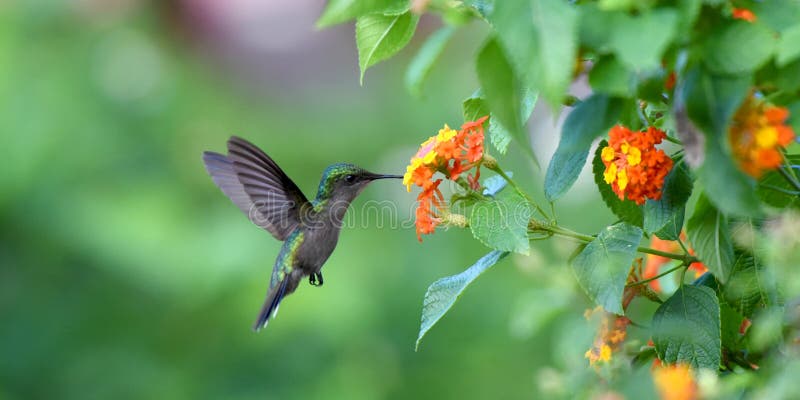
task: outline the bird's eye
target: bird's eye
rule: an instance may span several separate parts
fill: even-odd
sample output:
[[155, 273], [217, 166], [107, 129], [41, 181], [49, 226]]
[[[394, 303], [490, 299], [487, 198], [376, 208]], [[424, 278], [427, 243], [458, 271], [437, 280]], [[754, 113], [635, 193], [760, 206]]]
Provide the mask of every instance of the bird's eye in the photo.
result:
[[355, 176], [353, 175], [346, 175], [345, 178], [344, 178], [347, 183], [353, 183], [355, 180]]

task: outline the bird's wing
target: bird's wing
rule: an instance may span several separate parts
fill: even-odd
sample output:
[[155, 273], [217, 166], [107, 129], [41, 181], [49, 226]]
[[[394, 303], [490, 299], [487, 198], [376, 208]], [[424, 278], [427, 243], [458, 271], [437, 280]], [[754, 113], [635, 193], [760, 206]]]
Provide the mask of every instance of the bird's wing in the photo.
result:
[[277, 239], [283, 241], [300, 225], [300, 211], [311, 204], [296, 185], [268, 155], [246, 140], [233, 136], [227, 142], [228, 152], [227, 156], [212, 152], [205, 152], [203, 158], [207, 170], [216, 184], [240, 209], [252, 222], [268, 231]]

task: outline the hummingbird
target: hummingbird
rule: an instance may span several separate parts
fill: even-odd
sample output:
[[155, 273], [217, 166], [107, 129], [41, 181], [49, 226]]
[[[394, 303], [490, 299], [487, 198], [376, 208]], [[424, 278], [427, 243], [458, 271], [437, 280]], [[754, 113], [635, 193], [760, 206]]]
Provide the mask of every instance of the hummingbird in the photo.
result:
[[214, 182], [222, 191], [253, 223], [269, 232], [274, 237], [283, 243], [274, 265], [266, 298], [253, 328], [256, 332], [266, 327], [270, 318], [274, 317], [283, 298], [294, 292], [307, 275], [312, 286], [323, 286], [322, 267], [336, 247], [343, 219], [351, 203], [371, 181], [382, 179], [402, 179], [402, 175], [376, 174], [349, 163], [338, 163], [328, 166], [323, 172], [315, 199], [309, 201], [298, 187], [277, 164], [273, 159], [256, 146], [244, 139], [233, 136], [227, 142], [228, 155], [207, 151], [203, 152], [203, 161], [207, 171]]

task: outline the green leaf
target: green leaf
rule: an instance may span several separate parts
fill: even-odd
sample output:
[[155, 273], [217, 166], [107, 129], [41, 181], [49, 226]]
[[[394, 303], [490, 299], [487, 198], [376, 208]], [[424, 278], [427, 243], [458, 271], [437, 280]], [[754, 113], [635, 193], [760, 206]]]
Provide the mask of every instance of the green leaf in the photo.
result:
[[592, 141], [599, 136], [605, 134], [608, 129], [616, 123], [620, 115], [622, 102], [602, 94], [595, 94], [580, 103], [570, 112], [562, 128], [561, 137], [558, 147], [548, 166], [545, 179], [545, 194], [548, 201], [554, 201], [563, 195], [574, 183], [587, 160]]
[[621, 63], [614, 56], [604, 56], [598, 60], [592, 68], [589, 74], [589, 83], [594, 91], [621, 97], [630, 97], [635, 91], [635, 76]]
[[321, 16], [318, 20], [316, 24], [318, 28], [322, 28], [341, 23], [369, 14], [377, 13], [392, 14], [401, 14], [409, 9], [408, 0], [329, 0]]
[[685, 209], [680, 209], [679, 212], [674, 215], [659, 231], [655, 232], [655, 235], [659, 238], [663, 240], [677, 241], [680, 237], [680, 234], [682, 230], [685, 216]]
[[527, 143], [527, 136], [523, 130], [523, 126], [520, 122], [520, 106], [522, 99], [520, 95], [522, 90], [521, 84], [515, 75], [502, 49], [496, 40], [492, 39], [485, 43], [478, 55], [476, 66], [478, 77], [487, 103], [492, 113], [503, 126], [507, 127], [511, 134], [523, 143]]
[[689, 364], [695, 369], [710, 369], [714, 371], [718, 370], [721, 357], [721, 330], [719, 302], [713, 290], [707, 287], [701, 286], [683, 285], [665, 302], [657, 309], [653, 317], [652, 327], [653, 339], [658, 356], [661, 361], [671, 364], [680, 362]]
[[734, 261], [733, 247], [727, 217], [714, 207], [705, 195], [701, 195], [696, 204], [695, 209], [687, 224], [687, 232], [693, 248], [699, 258], [721, 283], [727, 283]]
[[688, 116], [702, 132], [705, 139], [702, 165], [697, 170], [698, 179], [713, 202], [726, 213], [740, 215], [756, 215], [759, 211], [759, 204], [755, 193], [753, 180], [741, 172], [734, 163], [728, 150], [728, 130], [732, 117], [750, 90], [750, 77], [725, 77], [710, 75], [701, 66], [688, 71], [681, 96], [685, 100]]
[[419, 334], [416, 343], [417, 350], [422, 339], [429, 330], [446, 314], [469, 284], [470, 284], [480, 275], [509, 253], [494, 250], [480, 259], [473, 265], [463, 272], [453, 276], [443, 278], [436, 281], [428, 288], [424, 300]]
[[602, 10], [593, 2], [582, 3], [578, 6], [579, 14], [579, 35], [581, 44], [590, 48], [601, 54], [610, 52], [609, 43], [615, 20], [622, 13]]
[[453, 27], [446, 25], [431, 35], [424, 43], [410, 63], [405, 76], [405, 84], [406, 88], [412, 95], [417, 97], [421, 96], [423, 83], [455, 31]]
[[363, 84], [363, 78], [366, 71], [369, 67], [392, 56], [402, 49], [409, 42], [415, 31], [419, 16], [406, 11], [405, 13], [393, 15], [373, 14], [359, 17], [356, 23], [356, 43], [359, 55], [360, 77], [360, 83]]
[[740, 350], [744, 350], [742, 336], [739, 332], [744, 317], [728, 304], [724, 302], [720, 302], [721, 336], [721, 345], [726, 351], [731, 352]]
[[[797, 189], [793, 186], [776, 170], [772, 170], [765, 174], [759, 181], [757, 190], [759, 198], [767, 204], [777, 208], [800, 207], [800, 195], [797, 194]], [[800, 168], [800, 154], [791, 154], [786, 156], [790, 165]], [[800, 169], [794, 169], [796, 175], [800, 173]]]
[[464, 121], [474, 121], [482, 117], [490, 114], [489, 109], [484, 97], [481, 89], [479, 89], [462, 102], [462, 112]]
[[782, 67], [800, 57], [800, 24], [798, 24], [782, 32], [782, 33], [778, 41], [776, 62], [777, 66]]
[[639, 71], [659, 68], [663, 52], [676, 33], [677, 13], [670, 9], [656, 9], [634, 16], [623, 14], [617, 15], [611, 28], [610, 46], [621, 61], [635, 71]]
[[682, 94], [682, 98], [686, 104], [688, 116], [700, 130], [708, 136], [715, 137], [726, 137], [731, 119], [749, 92], [751, 84], [750, 77], [727, 77], [712, 75], [702, 67], [698, 66], [689, 70], [686, 74]]
[[789, 93], [796, 92], [800, 87], [800, 79], [796, 79], [800, 74], [800, 59], [798, 59], [777, 70], [777, 71], [773, 76], [775, 81], [775, 85], [783, 91]]
[[679, 8], [679, 13], [677, 29], [678, 35], [683, 35], [688, 36], [692, 33], [692, 29], [700, 13], [702, 6], [701, 0], [678, 0]]
[[573, 261], [572, 266], [580, 285], [590, 298], [597, 304], [603, 307], [606, 311], [621, 315], [625, 313], [622, 307], [622, 298], [625, 286], [642, 234], [642, 229], [623, 223], [607, 227], [599, 233], [596, 239], [589, 243]]
[[505, 191], [477, 203], [473, 207], [470, 220], [470, 227], [474, 237], [485, 245], [496, 250], [516, 252], [522, 254], [529, 254], [530, 247], [527, 229], [532, 212], [531, 207], [527, 200], [516, 191]]
[[631, 200], [620, 200], [614, 192], [610, 185], [605, 182], [604, 177], [605, 166], [601, 158], [602, 149], [609, 144], [604, 140], [599, 143], [592, 161], [594, 179], [603, 200], [612, 212], [623, 221], [635, 226], [641, 227], [643, 223], [643, 212], [641, 207]]
[[745, 317], [751, 318], [757, 308], [765, 308], [771, 306], [777, 306], [777, 287], [775, 281], [759, 257], [745, 251], [737, 251], [735, 260], [728, 283], [723, 288], [722, 295], [726, 302]]
[[[672, 223], [667, 232], [673, 232], [676, 225], [682, 225], [685, 206], [691, 194], [693, 186], [693, 182], [688, 170], [682, 162], [676, 161], [672, 170], [665, 178], [662, 193], [662, 198], [657, 201], [648, 199], [643, 208], [644, 214], [644, 229], [648, 234], [652, 234], [662, 230], [666, 226]], [[677, 226], [677, 232], [680, 232], [680, 226]]]
[[[509, 144], [513, 138], [511, 133], [502, 125], [494, 115], [490, 113], [481, 89], [479, 89], [470, 97], [465, 100], [462, 104], [463, 113], [465, 121], [473, 121], [478, 119], [483, 116], [490, 115], [488, 130], [491, 143], [500, 154], [506, 154]], [[538, 98], [537, 94], [528, 90], [524, 90], [520, 107], [520, 124], [524, 125], [530, 117]], [[534, 161], [538, 167], [538, 162], [528, 142], [526, 134], [520, 143], [526, 154]]]
[[797, 24], [800, 19], [800, 3], [796, 0], [770, 0], [768, 1], [762, 1], [752, 2], [752, 10], [757, 17], [759, 22], [769, 27], [777, 32], [782, 32]]
[[775, 39], [773, 34], [765, 25], [758, 23], [751, 23], [737, 20], [720, 29], [713, 31], [705, 43], [703, 52], [705, 63], [711, 71], [723, 74], [738, 75], [750, 73], [765, 64], [773, 54], [775, 46]]
[[572, 5], [560, 0], [531, 0], [527, 1], [497, 1], [488, 18], [498, 35], [500, 41], [518, 73], [532, 89], [540, 93], [553, 109], [559, 109], [572, 77], [577, 50], [578, 28], [578, 14]]

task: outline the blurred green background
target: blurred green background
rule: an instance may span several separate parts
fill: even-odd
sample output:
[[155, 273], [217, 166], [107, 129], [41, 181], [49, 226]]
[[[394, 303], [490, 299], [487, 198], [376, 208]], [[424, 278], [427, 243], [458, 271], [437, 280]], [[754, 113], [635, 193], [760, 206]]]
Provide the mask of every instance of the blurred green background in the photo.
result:
[[[368, 71], [364, 87], [359, 87], [352, 23], [317, 32], [313, 25], [323, 6], [323, 1], [204, 0], [164, 1], [122, 0], [0, 0], [0, 227], [0, 399], [172, 398], [287, 399], [522, 398], [565, 393], [576, 380], [594, 379], [583, 358], [594, 333], [581, 315], [589, 303], [576, 289], [565, 259], [574, 246], [560, 242], [537, 243], [530, 257], [510, 257], [480, 278], [414, 352], [423, 294], [433, 280], [460, 272], [488, 251], [463, 230], [441, 230], [418, 244], [413, 227], [379, 227], [359, 212], [366, 202], [389, 200], [398, 205], [398, 223], [410, 218], [414, 196], [397, 182], [380, 181], [369, 187], [349, 212], [358, 225], [343, 230], [339, 246], [324, 268], [326, 285], [317, 289], [304, 284], [282, 304], [280, 316], [258, 335], [249, 330], [263, 299], [279, 243], [254, 225], [212, 184], [201, 163], [202, 150], [223, 151], [228, 135], [241, 135], [267, 150], [310, 197], [326, 164], [347, 160], [378, 172], [401, 173], [417, 145], [444, 124], [461, 125], [460, 103], [477, 87], [471, 60], [485, 33], [479, 25], [460, 30], [429, 79], [423, 100], [410, 97], [402, 87], [403, 70], [422, 39], [440, 24], [434, 17], [424, 17], [416, 38], [399, 57]], [[574, 190], [559, 208], [562, 223], [577, 229], [596, 230], [612, 220], [594, 191]], [[541, 173], [515, 149], [500, 160], [527, 189], [540, 196]], [[550, 128], [533, 143], [552, 143], [553, 119], [548, 116], [538, 124]]]

